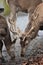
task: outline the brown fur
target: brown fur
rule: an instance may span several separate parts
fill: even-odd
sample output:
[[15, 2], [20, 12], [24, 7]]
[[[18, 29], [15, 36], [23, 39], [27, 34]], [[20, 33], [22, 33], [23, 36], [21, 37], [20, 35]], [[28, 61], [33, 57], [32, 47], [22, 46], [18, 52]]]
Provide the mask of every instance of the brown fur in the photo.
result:
[[[39, 4], [43, 1], [41, 0], [7, 0], [11, 10], [9, 18], [9, 22], [13, 25], [14, 25], [14, 29], [15, 27], [16, 14], [17, 11], [22, 11], [30, 13], [29, 14], [29, 18], [31, 21], [31, 15], [34, 11], [38, 4]], [[22, 51], [24, 48], [24, 44], [22, 43], [25, 43], [21, 41], [21, 43]], [[31, 27], [30, 22], [28, 28], [30, 28]], [[20, 22], [21, 22], [21, 21], [20, 20]]]
[[[33, 32], [37, 33], [39, 30], [43, 30], [43, 3], [42, 3], [38, 5], [34, 11], [34, 12], [31, 17], [31, 22], [28, 24], [26, 30], [25, 28], [25, 33], [26, 33], [30, 31], [31, 30], [31, 32], [29, 33], [27, 34], [30, 35], [30, 33], [33, 34], [31, 33]], [[37, 35], [35, 34], [35, 36], [34, 35], [30, 38], [33, 38]], [[31, 29], [33, 26], [33, 30], [32, 31]], [[28, 25], [29, 26], [30, 28], [29, 30]], [[30, 24], [30, 26], [29, 25]]]
[[7, 23], [4, 17], [0, 15], [0, 58], [2, 58], [2, 52], [3, 40], [6, 47], [8, 54], [12, 57], [11, 55], [10, 48], [12, 44], [10, 34]]
[[23, 41], [22, 39], [22, 44], [25, 44], [23, 45], [22, 54], [23, 55], [25, 51], [23, 50], [25, 47], [25, 46], [29, 44], [31, 40], [32, 40], [36, 37], [39, 30], [43, 30], [43, 3], [42, 3], [38, 5], [34, 11], [35, 12], [31, 15], [31, 19], [30, 22], [27, 26], [25, 30], [24, 39]]

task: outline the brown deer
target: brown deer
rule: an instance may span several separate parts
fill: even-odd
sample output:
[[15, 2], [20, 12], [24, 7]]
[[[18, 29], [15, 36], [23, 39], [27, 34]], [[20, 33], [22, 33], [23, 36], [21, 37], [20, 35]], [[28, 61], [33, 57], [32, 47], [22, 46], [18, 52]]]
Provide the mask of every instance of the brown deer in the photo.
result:
[[[16, 55], [12, 56], [12, 55], [10, 50], [11, 46], [13, 43], [11, 41], [10, 33], [8, 27], [6, 19], [2, 16], [0, 14], [0, 60], [4, 57], [2, 57], [2, 52], [3, 42], [5, 44], [8, 54], [12, 57], [16, 57], [14, 56]], [[14, 40], [14, 42], [15, 42], [15, 41]], [[0, 62], [0, 63], [1, 63], [2, 62]]]
[[[31, 20], [30, 20], [30, 23], [27, 26], [23, 35], [22, 35], [23, 38], [22, 37], [21, 46], [22, 46], [22, 55], [24, 55], [26, 46], [30, 43], [31, 40], [33, 40], [36, 37], [39, 30], [43, 30], [43, 3], [40, 4], [36, 7], [36, 9], [34, 10], [34, 13], [31, 15]], [[24, 36], [23, 36], [24, 35]]]
[[[29, 18], [31, 23], [31, 16], [33, 13], [38, 4], [39, 5], [40, 3], [42, 3], [42, 0], [7, 0], [7, 2], [9, 5], [10, 6], [10, 9], [11, 11], [10, 11], [10, 15], [9, 15], [9, 22], [10, 22], [11, 26], [13, 28], [12, 31], [13, 33], [15, 33], [13, 32], [16, 26], [15, 25], [16, 23], [15, 21], [16, 21], [16, 14], [18, 11], [23, 11], [23, 12], [26, 12], [29, 13]], [[30, 28], [30, 23], [29, 23], [28, 28]], [[24, 45], [22, 46], [24, 48]], [[22, 43], [21, 44], [22, 45]], [[21, 22], [21, 21], [20, 21]], [[25, 49], [24, 50], [25, 50]]]

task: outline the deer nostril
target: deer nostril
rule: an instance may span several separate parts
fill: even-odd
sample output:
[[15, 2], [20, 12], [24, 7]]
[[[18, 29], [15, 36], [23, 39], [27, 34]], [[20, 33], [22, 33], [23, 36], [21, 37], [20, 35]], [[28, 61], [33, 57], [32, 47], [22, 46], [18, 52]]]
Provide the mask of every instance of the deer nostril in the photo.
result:
[[4, 8], [0, 8], [0, 13], [4, 12]]

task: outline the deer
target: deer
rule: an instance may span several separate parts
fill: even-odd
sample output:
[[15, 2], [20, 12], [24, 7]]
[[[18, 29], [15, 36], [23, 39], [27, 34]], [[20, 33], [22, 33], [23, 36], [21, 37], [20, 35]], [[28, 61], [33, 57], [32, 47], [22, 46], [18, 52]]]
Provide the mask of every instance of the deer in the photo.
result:
[[[6, 1], [10, 8], [10, 13], [8, 19], [8, 20], [11, 25], [11, 29], [9, 30], [13, 33], [11, 34], [14, 34], [14, 29], [17, 33], [16, 26], [16, 22], [17, 16], [16, 18], [16, 13], [20, 12], [18, 11], [24, 12], [29, 14], [29, 21], [30, 21], [28, 25], [28, 28], [29, 28], [32, 26], [30, 25], [31, 21], [31, 17], [34, 12], [34, 11], [39, 4], [42, 3], [42, 0], [6, 0]], [[20, 43], [22, 48], [24, 48], [24, 44], [26, 43], [22, 44], [24, 43]], [[20, 37], [20, 38], [22, 42], [22, 37]], [[21, 22], [21, 21], [20, 20], [20, 22]], [[30, 31], [31, 31], [32, 30], [30, 30]], [[25, 32], [24, 31], [24, 33], [25, 33]], [[19, 34], [19, 33], [18, 32], [18, 34]], [[26, 36], [27, 36], [27, 35], [26, 34]], [[23, 36], [23, 38], [24, 38], [24, 37]], [[29, 31], [29, 30], [28, 30], [28, 31]]]
[[25, 27], [25, 32], [22, 34], [21, 41], [22, 50], [21, 51], [23, 57], [25, 55], [25, 51], [29, 43], [34, 39], [35, 39], [35, 38], [37, 35], [39, 30], [43, 30], [43, 3], [40, 3], [35, 9], [33, 14], [31, 15], [31, 19], [26, 28]]
[[[10, 50], [13, 43], [11, 40], [11, 38], [9, 28], [6, 20], [4, 16], [0, 15], [0, 62], [1, 64], [3, 59], [4, 60], [2, 53], [3, 44], [5, 44], [5, 46], [7, 50], [7, 51], [11, 58], [13, 58], [14, 57], [15, 59], [15, 52], [12, 56], [12, 52]], [[15, 38], [14, 43], [16, 40]]]

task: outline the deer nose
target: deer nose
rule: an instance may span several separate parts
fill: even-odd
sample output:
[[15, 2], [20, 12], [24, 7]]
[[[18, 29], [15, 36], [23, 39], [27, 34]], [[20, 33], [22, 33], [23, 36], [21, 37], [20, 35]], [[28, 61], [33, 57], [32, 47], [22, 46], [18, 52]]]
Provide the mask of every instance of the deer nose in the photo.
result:
[[0, 13], [4, 12], [4, 8], [0, 8]]

